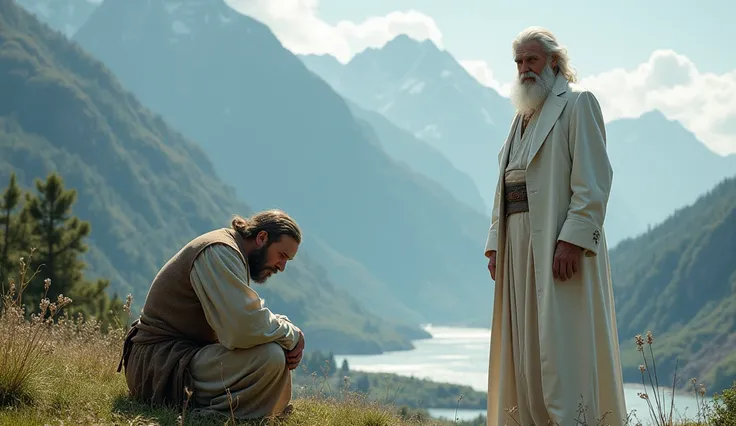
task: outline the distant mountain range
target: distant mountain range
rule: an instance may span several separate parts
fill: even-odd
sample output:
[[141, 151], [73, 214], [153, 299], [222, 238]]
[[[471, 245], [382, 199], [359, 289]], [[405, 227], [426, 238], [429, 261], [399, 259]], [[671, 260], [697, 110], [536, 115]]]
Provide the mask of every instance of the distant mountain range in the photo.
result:
[[658, 378], [671, 385], [676, 362], [679, 358], [678, 376], [682, 381], [681, 386], [687, 386], [690, 377], [697, 377], [711, 391], [719, 391], [731, 385], [736, 375], [736, 177], [723, 181], [685, 208], [679, 209], [664, 222], [639, 237], [622, 243], [611, 252], [613, 278], [618, 327], [623, 355], [624, 377], [627, 382], [641, 381], [641, 376], [637, 366], [642, 363], [641, 353], [635, 350], [634, 336], [651, 330], [654, 334]]
[[[369, 49], [357, 55], [345, 66], [329, 55], [304, 55], [300, 57], [310, 70], [321, 76], [341, 95], [363, 107], [381, 114], [444, 154], [456, 168], [468, 175], [479, 189], [488, 214], [498, 176], [497, 154], [505, 140], [514, 113], [510, 102], [491, 89], [480, 84], [447, 52], [439, 49], [430, 41], [417, 42], [406, 36], [398, 36], [380, 49]], [[609, 246], [613, 246], [624, 239], [638, 235], [665, 219], [673, 210], [694, 201], [703, 190], [736, 173], [736, 155], [724, 157], [714, 153], [677, 122], [668, 120], [658, 110], [634, 119], [615, 120], [607, 125], [609, 153], [614, 169], [614, 183], [606, 226]], [[457, 194], [457, 184], [445, 184], [445, 171], [436, 168], [423, 173]], [[414, 165], [415, 170], [427, 170], [427, 166]]]
[[204, 149], [220, 176], [234, 185], [239, 196], [255, 208], [280, 207], [293, 214], [306, 230], [305, 248], [327, 243], [321, 263], [330, 274], [332, 264], [360, 265], [370, 276], [354, 270], [351, 281], [339, 281], [339, 285], [356, 295], [360, 293], [366, 306], [388, 319], [405, 319], [401, 311], [385, 311], [386, 304], [399, 302], [424, 322], [450, 324], [486, 323], [492, 304], [492, 284], [484, 267], [482, 250], [489, 218], [469, 206], [458, 202], [446, 188], [388, 157], [370, 123], [356, 117], [348, 104], [328, 85], [281, 45], [266, 25], [232, 10], [222, 1], [181, 1], [173, 5], [137, 0], [105, 0], [73, 38], [89, 52], [102, 60], [142, 101]]
[[608, 124], [609, 155], [614, 166], [614, 191], [610, 204], [614, 210], [611, 214], [607, 232], [615, 235], [614, 244], [627, 237], [633, 237], [662, 222], [676, 210], [694, 202], [699, 196], [725, 178], [736, 176], [736, 154], [725, 157], [715, 154], [679, 123], [668, 119], [660, 111], [652, 111], [638, 118], [617, 120]]
[[[345, 99], [354, 115], [372, 125], [381, 146], [389, 156], [447, 189], [458, 200], [488, 216], [497, 177], [496, 155], [505, 138], [513, 112], [510, 102], [491, 89], [480, 84], [446, 51], [441, 50], [431, 41], [416, 41], [402, 34], [379, 49], [373, 48], [363, 51], [344, 66], [330, 55], [304, 55], [298, 56], [308, 68], [327, 82]], [[722, 157], [712, 152], [678, 122], [669, 120], [656, 110], [637, 118], [616, 120], [608, 124], [609, 151], [614, 167], [614, 185], [606, 226], [609, 245], [614, 246], [623, 240], [640, 234], [662, 221], [675, 209], [693, 202], [703, 189], [736, 172], [736, 155]], [[56, 29], [79, 28], [98, 0], [60, 0], [57, 4], [44, 0], [18, 0]], [[185, 35], [183, 20], [170, 21], [171, 43]], [[201, 3], [197, 0], [166, 4], [172, 13], [184, 3], [189, 9]], [[49, 3], [66, 13], [49, 15]]]
[[[430, 40], [418, 42], [402, 34], [379, 49], [370, 48], [358, 54], [344, 66], [331, 57], [308, 55], [300, 57], [307, 67], [322, 77], [340, 94], [364, 108], [381, 113], [397, 125], [410, 131], [443, 154], [454, 166], [472, 178], [485, 203], [482, 212], [489, 215], [498, 172], [497, 154], [505, 140], [514, 113], [510, 102], [492, 89], [480, 85], [458, 62], [452, 55], [439, 49]], [[434, 179], [444, 181], [444, 175], [436, 169]]]
[[[50, 30], [10, 0], [0, 0], [0, 105], [0, 180], [5, 186], [9, 174], [14, 171], [23, 187], [30, 188], [35, 178], [45, 178], [50, 171], [59, 171], [67, 186], [79, 191], [73, 214], [91, 223], [88, 261], [90, 277], [101, 276], [109, 278], [117, 294], [132, 292], [137, 306], [141, 306], [152, 278], [163, 263], [185, 243], [200, 233], [227, 225], [233, 214], [248, 214], [252, 209], [239, 201], [233, 189], [221, 182], [205, 152], [139, 103], [135, 96], [125, 90], [103, 64], [89, 56], [62, 34]], [[304, 328], [311, 348], [356, 353], [374, 353], [411, 347], [410, 339], [429, 336], [419, 329], [385, 319], [371, 313], [355, 298], [328, 279], [324, 269], [304, 252], [290, 265], [288, 270], [257, 289], [275, 311], [286, 314]]]

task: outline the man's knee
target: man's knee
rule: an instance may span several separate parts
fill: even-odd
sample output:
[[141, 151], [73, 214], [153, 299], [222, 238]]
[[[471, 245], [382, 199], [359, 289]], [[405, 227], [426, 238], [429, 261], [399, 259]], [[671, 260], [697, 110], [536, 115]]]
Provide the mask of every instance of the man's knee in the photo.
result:
[[253, 348], [258, 354], [258, 358], [261, 363], [263, 368], [274, 371], [281, 371], [286, 369], [286, 360], [285, 349], [276, 343], [267, 343]]

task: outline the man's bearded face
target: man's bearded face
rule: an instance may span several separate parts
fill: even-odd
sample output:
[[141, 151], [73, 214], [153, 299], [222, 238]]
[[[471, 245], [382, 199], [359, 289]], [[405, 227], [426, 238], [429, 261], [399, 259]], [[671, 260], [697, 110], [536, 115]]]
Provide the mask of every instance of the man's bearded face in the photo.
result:
[[254, 249], [248, 256], [247, 260], [251, 279], [257, 283], [262, 284], [273, 274], [277, 273], [278, 271], [275, 267], [267, 265], [269, 248], [271, 244], [270, 242], [259, 248]]
[[550, 60], [538, 42], [532, 41], [519, 46], [516, 58], [518, 77], [512, 89], [511, 99], [518, 112], [525, 115], [529, 115], [541, 106], [551, 91], [555, 81], [556, 75], [552, 67], [555, 63]]
[[260, 247], [256, 248], [248, 255], [247, 260], [251, 279], [255, 282], [260, 284], [265, 283], [267, 279], [276, 274], [285, 270], [287, 262], [294, 258], [297, 253], [299, 245], [294, 239], [288, 236], [283, 236], [276, 241], [262, 239]]

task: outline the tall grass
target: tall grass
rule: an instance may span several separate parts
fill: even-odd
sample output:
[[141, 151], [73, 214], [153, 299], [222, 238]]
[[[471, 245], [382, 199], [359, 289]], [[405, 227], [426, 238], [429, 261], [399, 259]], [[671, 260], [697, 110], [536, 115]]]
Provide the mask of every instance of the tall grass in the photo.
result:
[[21, 257], [19, 262], [20, 272], [18, 281], [10, 279], [8, 292], [2, 295], [2, 314], [0, 318], [0, 372], [0, 405], [4, 406], [19, 403], [27, 403], [33, 401], [32, 380], [35, 374], [43, 367], [42, 358], [53, 350], [50, 337], [54, 321], [63, 308], [71, 303], [71, 299], [60, 294], [54, 303], [46, 297], [52, 282], [47, 278], [44, 282], [44, 294], [39, 304], [39, 311], [28, 315], [22, 303], [23, 292], [31, 281], [35, 278], [36, 274], [28, 275], [34, 251], [31, 251], [28, 261]]
[[[654, 336], [652, 332], [648, 331], [645, 338], [640, 335], [634, 336], [637, 351], [641, 353], [643, 362], [639, 367], [644, 392], [639, 392], [638, 396], [647, 402], [650, 418], [654, 426], [672, 426], [679, 423], [674, 417], [674, 411], [675, 393], [681, 380], [677, 374], [678, 361], [676, 365], [671, 384], [671, 395], [668, 402], [666, 389], [664, 385], [664, 381], [660, 384], [654, 352]], [[709, 417], [711, 405], [705, 401], [706, 390], [705, 385], [698, 382], [697, 378], [690, 378], [692, 389], [696, 402], [697, 418], [691, 425], [705, 426]], [[647, 388], [647, 378], [649, 382], [649, 392]], [[647, 358], [647, 348], [649, 353]]]
[[[690, 379], [693, 394], [696, 400], [697, 416], [694, 421], [677, 419], [674, 411], [676, 391], [681, 380], [677, 375], [677, 363], [673, 376], [670, 389], [663, 386], [665, 380], [660, 381], [656, 365], [656, 358], [654, 352], [654, 336], [652, 332], [648, 331], [645, 339], [641, 334], [634, 337], [636, 350], [641, 353], [643, 364], [639, 365], [641, 376], [643, 391], [638, 393], [639, 398], [646, 401], [648, 409], [648, 422], [644, 424], [635, 411], [629, 412], [625, 421], [625, 426], [727, 426], [723, 423], [718, 423], [723, 416], [713, 415], [712, 406], [705, 400], [706, 390], [704, 384], [698, 382], [696, 377]], [[606, 421], [607, 412], [601, 418], [587, 419], [587, 408], [582, 400], [578, 405], [577, 417], [575, 421], [575, 426], [599, 426], [610, 425]], [[517, 409], [513, 407], [505, 410], [511, 418]], [[668, 400], [667, 396], [667, 390], [671, 392]], [[736, 426], [736, 423], [728, 424], [728, 426]], [[517, 426], [523, 426], [513, 420]], [[561, 426], [555, 422], [553, 426]], [[727, 411], [721, 408], [722, 413]]]
[[[60, 294], [53, 302], [46, 296], [53, 283], [44, 281], [44, 293], [37, 306], [30, 310], [23, 306], [23, 293], [39, 272], [30, 270], [33, 250], [27, 259], [20, 259], [18, 279], [9, 281], [9, 289], [3, 289], [0, 310], [0, 424], [159, 424], [184, 425], [237, 424], [229, 412], [216, 417], [202, 415], [185, 406], [180, 410], [144, 405], [129, 399], [124, 376], [115, 372], [130, 318], [125, 323], [103, 328], [101, 322], [93, 318], [69, 317], [66, 309], [73, 301]], [[449, 422], [430, 419], [425, 411], [392, 406], [392, 389], [386, 389], [385, 398], [370, 400], [367, 396], [351, 390], [350, 377], [345, 377], [337, 394], [330, 386], [329, 363], [325, 364], [322, 377], [313, 372], [310, 389], [295, 389], [294, 412], [286, 418], [273, 418], [241, 423], [248, 425], [340, 426], [345, 425], [372, 426], [446, 425], [485, 426], [483, 419], [464, 422], [457, 420]], [[685, 425], [674, 420], [674, 392], [678, 378], [672, 380], [672, 396], [668, 398], [658, 375], [654, 350], [654, 336], [650, 332], [645, 337], [635, 336], [636, 346], [643, 358], [641, 369], [643, 391], [639, 396], [648, 402], [650, 424], [657, 426]], [[713, 409], [705, 401], [705, 387], [692, 378], [691, 385], [698, 402], [698, 419], [690, 425], [715, 426], [736, 426], [736, 395], [736, 387], [724, 393], [724, 402]], [[606, 419], [586, 419], [586, 406], [580, 401], [577, 426], [591, 426], [606, 425]], [[633, 416], [627, 422], [628, 426], [644, 424]], [[129, 295], [123, 309], [129, 314], [132, 300]], [[513, 418], [514, 408], [509, 408], [509, 426], [515, 425]], [[463, 398], [458, 394], [458, 405]]]

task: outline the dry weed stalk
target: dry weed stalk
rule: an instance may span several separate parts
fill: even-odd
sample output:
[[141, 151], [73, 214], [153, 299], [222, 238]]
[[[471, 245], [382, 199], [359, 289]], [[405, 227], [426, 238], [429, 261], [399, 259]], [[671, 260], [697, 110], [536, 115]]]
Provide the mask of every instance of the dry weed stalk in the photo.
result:
[[[656, 360], [653, 349], [654, 337], [652, 332], [648, 331], [645, 338], [639, 334], [634, 338], [637, 351], [642, 352], [643, 364], [639, 365], [644, 391], [637, 393], [639, 397], [647, 402], [650, 416], [654, 426], [673, 426], [683, 424], [674, 420], [674, 407], [675, 391], [678, 383], [677, 374], [678, 363], [676, 361], [671, 390], [672, 394], [671, 400], [667, 401], [664, 387], [660, 386], [657, 373]], [[710, 408], [705, 399], [706, 389], [703, 383], [698, 384], [697, 379], [692, 377], [691, 382], [697, 405], [697, 421], [686, 424], [693, 426], [708, 426]], [[575, 426], [589, 426], [588, 422], [584, 415], [588, 408], [581, 401], [578, 406], [578, 418], [575, 422]], [[508, 418], [513, 424], [521, 426], [515, 415], [518, 411], [517, 407], [506, 407], [504, 410]], [[636, 417], [635, 412], [630, 412], [625, 419], [625, 425], [643, 426], [641, 422]], [[602, 426], [605, 418], [609, 413], [605, 413], [602, 419], [596, 419], [596, 426]], [[647, 393], [647, 377], [652, 391]], [[645, 350], [645, 344], [648, 348], [649, 358], [647, 356]], [[555, 423], [550, 423], [556, 426], [560, 426]]]
[[70, 304], [73, 300], [60, 294], [55, 302], [51, 302], [47, 297], [51, 282], [48, 278], [44, 281], [44, 294], [39, 304], [40, 311], [30, 315], [30, 319], [26, 320], [26, 309], [22, 302], [24, 291], [38, 273], [38, 269], [29, 277], [30, 266], [35, 249], [31, 249], [28, 261], [21, 257], [19, 261], [20, 269], [18, 283], [10, 278], [8, 294], [2, 294], [2, 310], [0, 314], [0, 328], [2, 332], [0, 336], [0, 403], [3, 405], [27, 402], [32, 398], [30, 386], [33, 375], [40, 371], [43, 366], [43, 358], [50, 349], [48, 345], [54, 320], [64, 307]]
[[[656, 358], [653, 351], [654, 336], [650, 330], [646, 334], [646, 340], [640, 334], [635, 336], [636, 350], [642, 353], [643, 364], [639, 366], [644, 391], [637, 393], [639, 397], [647, 402], [651, 419], [655, 426], [673, 426], [677, 424], [674, 418], [674, 403], [677, 385], [679, 381], [677, 374], [679, 364], [679, 360], [676, 361], [671, 388], [672, 395], [668, 405], [666, 398], [664, 386], [660, 388], [656, 365]], [[697, 425], [707, 425], [707, 419], [708, 405], [704, 399], [706, 391], [702, 382], [698, 387], [696, 377], [691, 379], [696, 400], [697, 412], [697, 422], [690, 424]], [[646, 379], [648, 376], [651, 389], [651, 397], [647, 390]], [[648, 348], [650, 360], [646, 357], [645, 344]]]
[[[619, 426], [617, 425], [611, 425], [608, 423], [604, 423], [605, 419], [611, 413], [609, 412], [604, 413], [602, 417], [598, 419], [595, 419], [595, 424], [589, 424], [587, 417], [588, 407], [584, 405], [583, 396], [579, 395], [581, 400], [578, 404], [577, 412], [577, 417], [574, 421], [574, 425], [570, 426]], [[520, 426], [527, 426], [521, 424], [519, 420], [514, 416], [518, 411], [518, 406], [509, 408], [505, 406], [504, 411], [509, 419], [514, 422], [513, 424]], [[560, 424], [552, 420], [548, 420], [547, 426], [561, 426]], [[625, 425], [629, 426], [629, 420], [627, 419]], [[503, 426], [512, 426], [507, 423]]]

